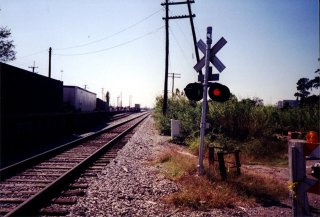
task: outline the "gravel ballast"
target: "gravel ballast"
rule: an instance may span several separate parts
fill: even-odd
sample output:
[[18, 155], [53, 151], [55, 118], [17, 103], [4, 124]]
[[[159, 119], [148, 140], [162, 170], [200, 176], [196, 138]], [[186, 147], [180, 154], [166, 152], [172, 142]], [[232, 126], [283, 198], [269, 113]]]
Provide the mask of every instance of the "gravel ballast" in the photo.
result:
[[85, 196], [79, 198], [77, 203], [70, 208], [70, 216], [283, 216], [291, 216], [291, 208], [287, 206], [281, 207], [257, 207], [253, 208], [237, 207], [233, 209], [217, 209], [206, 212], [194, 211], [171, 206], [163, 202], [163, 197], [173, 192], [178, 191], [179, 187], [176, 183], [163, 177], [159, 172], [158, 167], [149, 163], [157, 154], [175, 145], [168, 143], [169, 137], [159, 136], [153, 125], [154, 123], [152, 117], [148, 117], [147, 119], [139, 128], [123, 149], [118, 152], [118, 156], [107, 165], [101, 174], [91, 180]]

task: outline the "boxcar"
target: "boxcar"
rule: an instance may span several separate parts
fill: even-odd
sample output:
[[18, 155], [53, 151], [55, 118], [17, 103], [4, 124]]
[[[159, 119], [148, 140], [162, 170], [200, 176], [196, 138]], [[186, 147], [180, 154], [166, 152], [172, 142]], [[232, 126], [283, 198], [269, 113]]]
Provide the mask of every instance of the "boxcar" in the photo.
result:
[[46, 113], [59, 112], [62, 108], [63, 82], [53, 79], [34, 73], [0, 62], [0, 77], [1, 87], [0, 92], [1, 98], [1, 115], [17, 115]]
[[63, 89], [63, 100], [64, 104], [72, 108], [73, 110], [81, 112], [90, 112], [95, 110], [96, 108], [96, 94], [89, 91], [85, 89], [75, 86], [64, 86]]

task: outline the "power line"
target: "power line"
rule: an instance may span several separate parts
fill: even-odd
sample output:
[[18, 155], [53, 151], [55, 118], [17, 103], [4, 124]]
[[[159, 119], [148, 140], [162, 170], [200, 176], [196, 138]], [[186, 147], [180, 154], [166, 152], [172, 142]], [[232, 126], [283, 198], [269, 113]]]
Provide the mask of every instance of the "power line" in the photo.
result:
[[134, 27], [141, 23], [150, 18], [161, 11], [163, 9], [159, 9], [161, 10], [158, 10], [144, 18], [133, 24], [127, 27], [126, 27], [119, 31], [103, 38], [87, 43], [73, 46], [68, 47], [64, 48], [57, 48], [54, 50], [64, 50], [76, 48], [82, 47], [96, 43], [100, 42], [113, 37], [117, 35]]
[[[119, 31], [113, 34], [97, 40], [88, 43], [77, 45], [64, 48], [55, 48], [55, 50], [65, 50], [69, 49], [82, 47], [96, 43], [97, 43], [104, 40], [108, 39], [115, 36], [136, 26], [141, 23], [150, 18], [161, 11], [162, 11], [162, 8], [158, 10], [147, 16], [135, 23], [127, 27], [126, 27]], [[20, 59], [33, 56], [42, 53], [47, 52], [47, 49], [33, 53], [29, 54], [28, 54], [24, 56], [16, 58], [16, 59]]]
[[69, 54], [54, 54], [52, 55], [61, 56], [75, 56], [86, 55], [98, 53], [103, 52], [128, 44], [143, 38], [151, 34], [153, 34], [155, 33], [164, 27], [165, 26], [162, 26], [158, 28], [141, 36], [135, 38], [131, 40], [118, 44], [114, 46], [99, 50], [95, 51], [87, 52], [83, 53]]
[[47, 52], [47, 50], [43, 50], [33, 53], [20, 57], [16, 58], [19, 59], [20, 59], [32, 56], [42, 53]]
[[169, 28], [169, 30], [171, 33], [179, 48], [183, 56], [186, 61], [187, 63], [188, 61], [188, 64], [192, 65], [192, 64], [188, 59], [186, 56], [185, 52], [181, 46], [173, 31], [172, 32], [172, 28]]

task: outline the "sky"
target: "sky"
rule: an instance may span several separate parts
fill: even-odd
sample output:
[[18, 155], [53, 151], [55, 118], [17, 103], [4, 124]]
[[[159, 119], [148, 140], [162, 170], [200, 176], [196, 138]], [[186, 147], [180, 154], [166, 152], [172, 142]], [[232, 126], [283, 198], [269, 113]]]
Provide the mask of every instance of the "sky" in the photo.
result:
[[[142, 106], [154, 107], [156, 96], [163, 95], [165, 64], [165, 32], [164, 21], [165, 11], [161, 0], [122, 0], [118, 1], [104, 0], [0, 0], [0, 26], [7, 26], [11, 31], [16, 53], [16, 60], [6, 63], [30, 71], [35, 61], [35, 72], [48, 77], [48, 49], [52, 46], [52, 63], [51, 78], [64, 81], [64, 85], [79, 86], [97, 94], [97, 97], [104, 99], [106, 92], [110, 91], [111, 105], [118, 105], [118, 97], [122, 96], [122, 105], [126, 106], [138, 103]], [[220, 83], [228, 86], [231, 92], [240, 99], [258, 97], [268, 105], [274, 105], [277, 101], [285, 99], [295, 99], [296, 85], [299, 78], [305, 77], [311, 79], [315, 77], [315, 72], [319, 67], [319, 21], [318, 0], [196, 0], [192, 7], [192, 12], [196, 15], [194, 22], [197, 39], [206, 40], [206, 28], [212, 26], [213, 45], [223, 36], [228, 42], [216, 55], [227, 68], [220, 74]], [[171, 19], [169, 23], [170, 42], [169, 73], [179, 73], [181, 78], [174, 79], [174, 88], [184, 89], [187, 84], [197, 81], [197, 73], [193, 68], [196, 62], [189, 19]], [[187, 5], [170, 5], [169, 16], [188, 15]], [[172, 81], [169, 77], [168, 90], [172, 89]], [[219, 73], [215, 68], [213, 73]]]

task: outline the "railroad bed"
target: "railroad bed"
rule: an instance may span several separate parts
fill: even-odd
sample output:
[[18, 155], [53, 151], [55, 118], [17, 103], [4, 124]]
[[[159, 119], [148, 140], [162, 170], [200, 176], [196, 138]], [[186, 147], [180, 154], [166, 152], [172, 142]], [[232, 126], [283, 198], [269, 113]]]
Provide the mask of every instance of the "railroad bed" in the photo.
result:
[[117, 155], [117, 151], [120, 150], [132, 134], [134, 129], [150, 114], [144, 113], [140, 115], [125, 121], [120, 121], [100, 131], [87, 135], [82, 138], [55, 149], [36, 156], [6, 168], [0, 170], [0, 215], [9, 216], [44, 215], [65, 215], [69, 213], [66, 205], [76, 203], [77, 197], [84, 194], [84, 189], [88, 187], [84, 177], [96, 176], [97, 173]]

